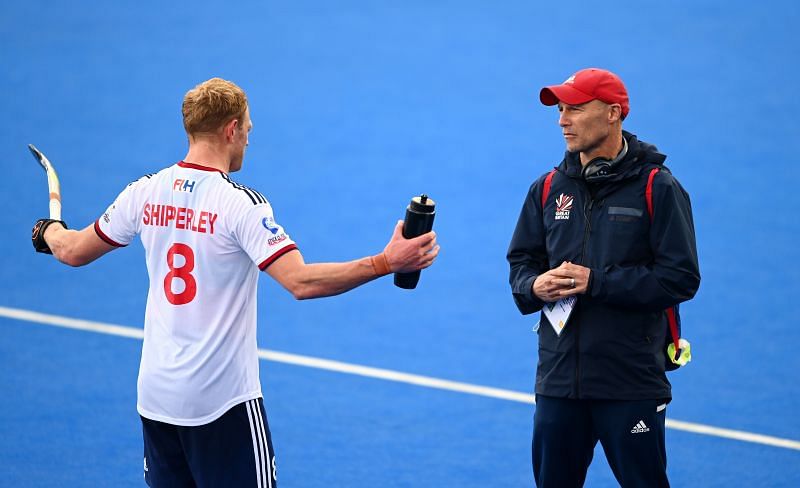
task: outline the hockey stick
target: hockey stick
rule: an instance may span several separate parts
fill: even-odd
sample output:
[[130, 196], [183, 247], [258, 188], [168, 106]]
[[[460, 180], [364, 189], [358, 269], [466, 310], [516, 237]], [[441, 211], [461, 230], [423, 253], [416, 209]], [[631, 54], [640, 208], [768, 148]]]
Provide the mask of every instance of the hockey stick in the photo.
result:
[[45, 171], [47, 175], [49, 191], [49, 199], [50, 219], [61, 221], [61, 204], [60, 183], [56, 172], [53, 166], [43, 153], [33, 145], [29, 143], [28, 148]]

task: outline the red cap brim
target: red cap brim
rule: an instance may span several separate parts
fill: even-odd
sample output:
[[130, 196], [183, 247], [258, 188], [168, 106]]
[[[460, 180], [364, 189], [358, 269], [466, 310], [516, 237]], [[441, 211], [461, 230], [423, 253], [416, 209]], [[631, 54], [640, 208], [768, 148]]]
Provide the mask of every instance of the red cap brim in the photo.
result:
[[541, 103], [547, 106], [557, 105], [559, 101], [571, 105], [579, 105], [595, 99], [595, 97], [582, 92], [569, 85], [563, 84], [561, 85], [550, 86], [543, 88], [540, 92], [540, 99]]

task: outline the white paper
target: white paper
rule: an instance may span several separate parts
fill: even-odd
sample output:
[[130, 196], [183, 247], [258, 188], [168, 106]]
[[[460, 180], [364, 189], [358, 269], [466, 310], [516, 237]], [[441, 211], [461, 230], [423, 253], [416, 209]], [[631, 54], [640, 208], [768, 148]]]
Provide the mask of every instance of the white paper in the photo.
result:
[[566, 325], [578, 297], [574, 296], [563, 298], [556, 302], [546, 303], [542, 310], [544, 314], [558, 336], [560, 335]]

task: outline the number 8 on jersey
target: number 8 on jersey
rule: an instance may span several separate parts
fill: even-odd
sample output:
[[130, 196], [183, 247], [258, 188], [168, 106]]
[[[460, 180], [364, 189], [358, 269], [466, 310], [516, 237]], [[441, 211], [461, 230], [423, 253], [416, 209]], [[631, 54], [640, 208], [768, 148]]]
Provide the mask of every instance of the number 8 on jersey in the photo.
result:
[[[179, 243], [174, 243], [169, 249], [167, 255], [167, 263], [170, 270], [165, 277], [164, 282], [164, 289], [167, 300], [173, 305], [181, 305], [189, 303], [195, 298], [197, 291], [197, 286], [195, 278], [191, 273], [194, 268], [194, 254], [192, 248], [185, 244]], [[173, 292], [173, 283], [176, 278], [182, 280], [184, 284], [184, 290], [177, 294]], [[184, 261], [183, 266], [175, 267], [175, 254], [183, 257]]]

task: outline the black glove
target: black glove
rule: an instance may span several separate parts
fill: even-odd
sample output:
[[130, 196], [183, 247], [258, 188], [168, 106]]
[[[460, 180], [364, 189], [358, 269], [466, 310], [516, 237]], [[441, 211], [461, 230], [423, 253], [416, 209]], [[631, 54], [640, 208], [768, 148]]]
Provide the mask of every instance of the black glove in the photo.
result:
[[59, 223], [66, 229], [68, 228], [64, 221], [51, 219], [39, 219], [34, 226], [32, 230], [32, 242], [36, 251], [41, 253], [52, 254], [52, 252], [49, 247], [44, 238], [45, 231], [50, 224]]

